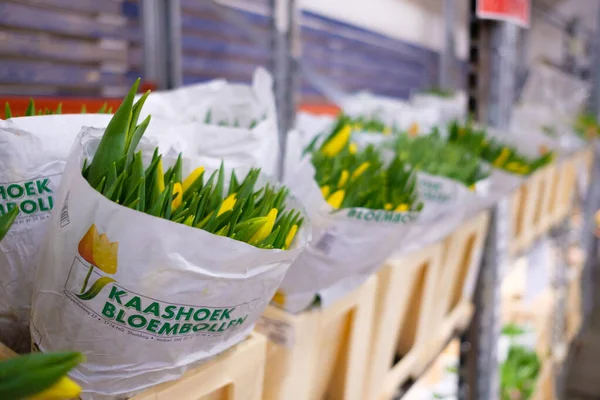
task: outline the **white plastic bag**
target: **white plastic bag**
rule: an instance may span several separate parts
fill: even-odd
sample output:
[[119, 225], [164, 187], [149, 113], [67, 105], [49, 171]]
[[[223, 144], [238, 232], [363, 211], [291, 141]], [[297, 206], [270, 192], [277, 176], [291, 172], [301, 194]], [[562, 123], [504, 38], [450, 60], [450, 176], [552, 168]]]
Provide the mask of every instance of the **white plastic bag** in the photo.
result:
[[111, 115], [91, 114], [80, 114], [76, 115], [55, 115], [15, 118], [4, 121], [0, 120], [0, 215], [16, 205], [21, 210], [14, 224], [0, 245], [0, 337], [0, 341], [12, 348], [19, 351], [27, 350], [30, 345], [28, 325], [29, 321], [35, 256], [44, 235], [51, 210], [56, 204], [56, 194], [68, 153], [74, 139], [83, 126], [105, 127], [110, 120]]
[[309, 158], [305, 158], [297, 172], [288, 177], [287, 184], [302, 201], [308, 213], [312, 227], [312, 240], [304, 251], [294, 262], [288, 271], [279, 289], [278, 304], [288, 311], [295, 313], [304, 310], [315, 301], [315, 296], [319, 295], [322, 306], [327, 306], [357, 286], [380, 268], [386, 259], [408, 234], [412, 223], [418, 216], [414, 213], [397, 213], [390, 211], [355, 208], [335, 210], [325, 201], [317, 184], [314, 180], [314, 168]]
[[[178, 132], [170, 135], [158, 133], [155, 137], [161, 146], [166, 145], [183, 150], [191, 156], [199, 157], [199, 162], [209, 168], [218, 168], [222, 158], [233, 168], [251, 166], [261, 167], [266, 174], [275, 176], [277, 171], [279, 148], [276, 111], [272, 88], [273, 80], [266, 70], [260, 68], [255, 71], [252, 85], [234, 84], [219, 80], [182, 87], [171, 91], [154, 92], [149, 95], [142, 112], [142, 116], [152, 115], [153, 124], [160, 123], [163, 119], [167, 124], [175, 122], [181, 125]], [[211, 122], [207, 124], [205, 120], [209, 112]], [[222, 121], [229, 126], [218, 126]]]
[[[71, 376], [84, 385], [83, 399], [123, 398], [152, 385], [177, 378], [189, 368], [242, 341], [249, 333], [271, 299], [290, 263], [298, 256], [306, 242], [308, 229], [300, 229], [291, 250], [264, 250], [248, 244], [135, 211], [112, 202], [93, 189], [81, 175], [83, 160], [97, 144], [102, 131], [88, 130], [78, 136], [68, 160], [49, 225], [49, 230], [40, 253], [34, 291], [31, 328], [33, 344], [42, 351], [75, 350], [84, 353], [87, 361], [72, 371]], [[152, 153], [144, 138], [140, 145], [146, 157]], [[296, 209], [302, 208], [290, 197], [287, 205]]]
[[411, 96], [411, 104], [416, 108], [425, 108], [430, 107], [439, 110], [440, 114], [440, 123], [446, 123], [456, 119], [461, 120], [466, 119], [467, 109], [467, 95], [463, 92], [458, 92], [453, 96], [447, 98], [425, 93], [418, 93]]

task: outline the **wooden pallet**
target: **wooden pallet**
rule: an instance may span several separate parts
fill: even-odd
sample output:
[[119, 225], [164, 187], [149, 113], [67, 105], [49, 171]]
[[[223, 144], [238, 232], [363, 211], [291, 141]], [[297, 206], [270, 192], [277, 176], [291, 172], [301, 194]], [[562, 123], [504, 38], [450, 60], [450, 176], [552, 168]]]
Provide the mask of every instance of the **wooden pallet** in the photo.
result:
[[148, 389], [132, 398], [132, 400], [170, 400], [174, 399], [183, 400], [262, 400], [262, 383], [264, 375], [266, 352], [266, 338], [258, 333], [253, 333], [246, 340], [197, 368], [189, 371], [176, 381], [164, 383]]
[[463, 302], [450, 313], [445, 319], [443, 324], [434, 334], [434, 336], [429, 338], [421, 345], [413, 347], [404, 357], [389, 370], [384, 379], [375, 396], [369, 399], [386, 400], [393, 399], [400, 386], [412, 379], [415, 380], [421, 376], [431, 362], [433, 362], [440, 352], [456, 334], [466, 329], [470, 321], [474, 311], [473, 303]]
[[553, 359], [550, 359], [543, 362], [542, 366], [537, 379], [535, 388], [533, 393], [531, 396], [530, 400], [554, 400], [557, 398], [556, 395], [554, 374], [555, 368]]
[[[425, 332], [418, 329], [426, 325], [427, 312], [432, 310], [433, 304], [426, 304], [426, 288], [435, 288], [435, 278], [440, 275], [443, 250], [443, 245], [440, 243], [429, 246], [422, 250], [399, 259], [391, 259], [378, 273], [379, 282], [375, 306], [374, 323], [369, 362], [369, 368], [366, 387], [365, 399], [376, 399], [382, 393], [394, 395], [396, 382], [386, 383], [393, 368], [393, 362], [400, 338], [402, 339], [401, 348], [407, 354], [412, 347], [425, 337]], [[394, 386], [387, 393], [385, 387]], [[405, 374], [401, 373], [399, 379], [401, 380]]]
[[559, 192], [561, 189], [561, 182], [565, 179], [566, 172], [565, 167], [567, 163], [566, 160], [560, 164], [554, 163], [548, 166], [547, 165], [544, 183], [544, 192], [542, 193], [541, 206], [536, 212], [537, 222], [535, 225], [535, 233], [538, 238], [547, 232], [556, 224], [561, 221], [559, 211], [562, 211], [558, 205]]
[[[169, 400], [173, 399], [184, 400], [262, 400], [263, 381], [267, 341], [265, 337], [254, 331], [246, 340], [196, 368], [188, 371], [180, 378], [174, 381], [164, 383], [148, 389], [134, 396], [130, 400]], [[14, 352], [0, 343], [0, 360], [15, 356]]]
[[512, 196], [511, 203], [511, 213], [510, 217], [511, 221], [509, 235], [509, 250], [511, 257], [523, 252], [530, 248], [535, 240], [544, 232], [543, 204], [546, 197], [549, 197], [553, 182], [556, 176], [556, 171], [552, 164], [540, 169], [531, 175]]
[[[444, 377], [448, 372], [446, 369], [448, 361], [452, 361], [451, 364], [459, 364], [460, 352], [460, 340], [454, 338], [438, 356], [427, 369], [425, 373], [413, 384], [407, 392], [402, 395], [401, 400], [414, 400], [431, 399], [435, 398], [433, 389]], [[456, 393], [458, 393], [458, 381], [456, 387]]]
[[475, 289], [476, 282], [480, 267], [489, 224], [490, 214], [486, 209], [464, 223], [446, 238], [443, 243], [442, 266], [441, 274], [434, 289], [427, 294], [434, 298], [435, 305], [429, 314], [429, 320], [424, 331], [434, 331], [443, 323], [447, 314], [462, 302], [470, 302]]
[[569, 281], [567, 291], [566, 318], [566, 339], [569, 344], [576, 337], [580, 330], [582, 325], [583, 319], [581, 283], [583, 267], [581, 264], [576, 266], [572, 266], [568, 274]]
[[363, 400], [362, 395], [367, 365], [377, 284], [377, 277], [371, 277], [366, 283], [333, 305], [322, 310], [311, 310], [294, 315], [272, 306], [268, 307], [257, 327], [270, 338], [267, 347], [267, 360], [265, 373], [264, 400], [319, 400], [325, 398], [336, 400]]
[[[437, 353], [440, 347], [463, 322], [462, 318], [470, 314], [470, 302], [482, 255], [489, 219], [489, 212], [483, 211], [463, 224], [444, 241], [398, 259], [391, 259], [378, 274], [379, 280], [367, 386], [365, 398], [371, 399], [390, 398], [405, 378], [418, 375]], [[392, 365], [396, 352], [402, 359], [398, 365]]]

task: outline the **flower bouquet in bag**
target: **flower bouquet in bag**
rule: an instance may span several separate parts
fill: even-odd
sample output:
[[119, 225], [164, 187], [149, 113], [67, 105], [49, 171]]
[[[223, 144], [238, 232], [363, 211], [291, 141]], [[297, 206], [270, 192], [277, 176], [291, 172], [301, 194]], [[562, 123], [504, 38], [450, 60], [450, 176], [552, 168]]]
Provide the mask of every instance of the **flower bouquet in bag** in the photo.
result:
[[189, 368], [212, 357], [243, 340], [268, 304], [291, 262], [299, 255], [307, 240], [307, 224], [299, 205], [284, 187], [271, 183], [256, 169], [226, 172], [224, 163], [215, 171], [187, 166], [183, 156], [169, 159], [142, 137], [150, 122], [150, 116], [137, 125], [145, 97], [134, 103], [135, 84], [105, 130], [84, 130], [76, 139], [67, 163], [44, 244], [40, 252], [33, 299], [31, 330], [34, 346], [42, 352], [68, 349], [82, 352], [87, 360], [72, 371], [71, 377], [83, 385], [83, 399], [112, 398], [129, 396], [152, 385], [178, 378]]
[[466, 219], [471, 211], [469, 205], [477, 201], [478, 197], [485, 196], [485, 186], [489, 174], [489, 170], [480, 159], [459, 146], [449, 143], [441, 137], [438, 130], [434, 129], [430, 134], [414, 136], [408, 133], [400, 135], [386, 146], [394, 151], [394, 156], [407, 166], [416, 170], [417, 185], [419, 196], [424, 205], [422, 212], [415, 224], [414, 231], [401, 248], [397, 250], [396, 255], [411, 252], [436, 242], [450, 234], [461, 223]]
[[147, 100], [141, 115], [152, 115], [154, 123], [175, 122], [180, 126], [176, 135], [152, 135], [160, 145], [176, 147], [197, 158], [200, 163], [208, 168], [218, 168], [222, 158], [227, 159], [229, 167], [234, 168], [246, 166], [260, 167], [267, 174], [275, 176], [279, 151], [279, 141], [274, 97], [272, 89], [273, 81], [267, 70], [260, 68], [256, 71], [251, 85], [229, 83], [223, 80], [219, 80], [187, 86], [168, 91], [151, 93]]
[[329, 135], [316, 137], [307, 148], [305, 157], [297, 170], [285, 178], [290, 187], [302, 200], [307, 209], [313, 229], [313, 240], [292, 265], [274, 299], [275, 303], [291, 312], [299, 312], [310, 306], [318, 298], [322, 306], [326, 306], [358, 286], [380, 267], [393, 250], [401, 245], [422, 206], [416, 196], [416, 181], [412, 170], [408, 169], [397, 159], [387, 162], [379, 151], [372, 146], [361, 149], [350, 141], [352, 127], [343, 119], [339, 119]]
[[[29, 323], [35, 257], [47, 228], [50, 213], [56, 204], [56, 193], [73, 140], [83, 126], [105, 127], [111, 119], [109, 115], [92, 114], [51, 115], [20, 117], [0, 121], [0, 217], [14, 209], [20, 211], [12, 228], [0, 245], [0, 274], [2, 278], [0, 286], [0, 341], [18, 352], [24, 352], [30, 348]], [[27, 115], [36, 113], [32, 101]], [[11, 117], [10, 107], [7, 107], [7, 114]]]

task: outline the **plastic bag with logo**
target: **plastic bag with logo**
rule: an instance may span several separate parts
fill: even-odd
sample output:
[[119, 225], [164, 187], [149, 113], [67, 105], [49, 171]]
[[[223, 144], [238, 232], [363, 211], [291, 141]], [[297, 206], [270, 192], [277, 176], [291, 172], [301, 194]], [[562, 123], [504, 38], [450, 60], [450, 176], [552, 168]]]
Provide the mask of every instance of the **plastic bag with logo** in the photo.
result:
[[4, 121], [0, 119], [0, 215], [15, 207], [19, 208], [20, 212], [13, 226], [0, 245], [0, 341], [17, 351], [26, 351], [30, 348], [29, 329], [29, 321], [35, 256], [48, 224], [49, 215], [56, 202], [56, 193], [72, 142], [83, 126], [105, 127], [110, 119], [110, 115], [94, 114], [75, 114], [73, 115], [53, 115], [15, 118]]
[[[83, 399], [122, 398], [159, 383], [178, 378], [189, 368], [212, 357], [243, 340], [268, 304], [291, 262], [298, 256], [307, 241], [308, 223], [299, 230], [289, 250], [269, 250], [134, 210], [111, 201], [90, 186], [81, 171], [85, 159], [93, 155], [102, 131], [88, 130], [77, 137], [68, 160], [49, 225], [49, 231], [41, 250], [34, 291], [31, 328], [33, 344], [44, 352], [65, 349], [82, 351], [87, 361], [73, 370], [70, 376], [83, 384]], [[151, 159], [153, 147], [149, 140], [142, 139], [139, 146], [145, 159]], [[291, 195], [286, 202], [289, 208], [303, 210]], [[163, 159], [165, 169], [175, 163], [175, 159]], [[184, 174], [193, 167], [184, 163]]]

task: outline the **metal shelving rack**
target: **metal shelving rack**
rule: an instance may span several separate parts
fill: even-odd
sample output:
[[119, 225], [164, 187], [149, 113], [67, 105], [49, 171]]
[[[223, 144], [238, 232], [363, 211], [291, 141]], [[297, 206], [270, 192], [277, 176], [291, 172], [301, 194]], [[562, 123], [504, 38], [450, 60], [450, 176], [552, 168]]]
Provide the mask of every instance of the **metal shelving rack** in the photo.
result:
[[[470, 326], [461, 336], [461, 346], [458, 393], [460, 399], [497, 399], [499, 395], [497, 344], [500, 333], [500, 287], [506, 264], [509, 213], [508, 200], [504, 199], [494, 208], [474, 300], [476, 311]], [[519, 40], [526, 40], [527, 34], [511, 23], [483, 21], [476, 18], [476, 0], [470, 0], [469, 31], [470, 42], [467, 86], [469, 110], [478, 120], [497, 128], [506, 128], [517, 93], [526, 73], [523, 65], [517, 65], [525, 56], [519, 53]], [[298, 83], [300, 75], [317, 87], [333, 102], [338, 102], [343, 94], [337, 85], [302, 63], [300, 57], [299, 13], [297, 0], [268, 0], [272, 18], [270, 39], [272, 60], [272, 72], [274, 77], [282, 160], [286, 149], [286, 133], [294, 124]], [[145, 40], [145, 76], [157, 82], [160, 88], [172, 88], [181, 84], [180, 18], [181, 10], [179, 0], [143, 0], [143, 25]], [[600, 176], [600, 160], [597, 154], [585, 208], [585, 225], [582, 239], [587, 257], [583, 282], [590, 282], [597, 258], [597, 241], [593, 234], [593, 215], [600, 206], [600, 183], [592, 178]], [[445, 46], [440, 65], [440, 87], [454, 90], [453, 78], [457, 67], [454, 37], [456, 4], [454, 0], [444, 0]], [[208, 0], [214, 12], [244, 30], [252, 41], [261, 44], [265, 39], [244, 19], [238, 17], [219, 2]], [[591, 110], [598, 114], [600, 110], [600, 38], [595, 43], [597, 61], [593, 77]], [[591, 309], [591, 288], [584, 286], [585, 316]], [[552, 232], [552, 237], [560, 243], [568, 227], [566, 223]], [[564, 262], [553, 280], [554, 286], [564, 285]], [[559, 21], [544, 10], [547, 21]], [[556, 341], [563, 340], [556, 331]], [[526, 51], [526, 46], [521, 46], [521, 51]]]

